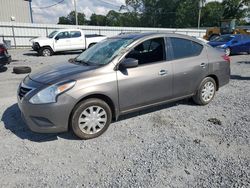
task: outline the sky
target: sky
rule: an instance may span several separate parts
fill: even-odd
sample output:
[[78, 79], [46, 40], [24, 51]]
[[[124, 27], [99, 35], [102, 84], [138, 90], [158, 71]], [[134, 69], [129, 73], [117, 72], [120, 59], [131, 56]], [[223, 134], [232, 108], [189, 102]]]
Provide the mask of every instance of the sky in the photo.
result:
[[[58, 18], [61, 16], [67, 16], [73, 9], [74, 11], [74, 0], [65, 0], [61, 3], [55, 6], [48, 8], [44, 8], [46, 7], [54, 4], [63, 0], [33, 0], [32, 2], [32, 6], [34, 22], [37, 23], [51, 23], [53, 24], [58, 22]], [[101, 14], [105, 15], [106, 14], [107, 14], [109, 10], [119, 10], [120, 6], [124, 4], [125, 0], [76, 0], [77, 4], [77, 11], [80, 12], [84, 12], [84, 13], [88, 19], [90, 17], [92, 13]]]

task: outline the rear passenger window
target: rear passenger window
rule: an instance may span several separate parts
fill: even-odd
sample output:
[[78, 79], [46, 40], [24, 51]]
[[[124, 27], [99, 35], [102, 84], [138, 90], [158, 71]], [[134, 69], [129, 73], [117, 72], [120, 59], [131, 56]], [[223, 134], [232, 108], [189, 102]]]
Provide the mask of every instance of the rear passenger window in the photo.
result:
[[173, 54], [173, 58], [171, 59], [177, 59], [189, 57], [201, 55], [200, 54], [203, 48], [203, 45], [202, 45], [190, 40], [179, 38], [170, 38], [171, 44], [172, 44]]
[[70, 32], [71, 38], [76, 38], [81, 37], [81, 32], [79, 31], [72, 31]]

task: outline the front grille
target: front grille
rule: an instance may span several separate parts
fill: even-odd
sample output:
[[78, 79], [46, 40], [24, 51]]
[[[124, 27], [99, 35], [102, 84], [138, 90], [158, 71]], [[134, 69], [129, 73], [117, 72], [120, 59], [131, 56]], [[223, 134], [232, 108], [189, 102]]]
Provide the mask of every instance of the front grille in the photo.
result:
[[33, 89], [29, 88], [28, 88], [21, 86], [20, 86], [18, 95], [20, 98], [21, 99], [29, 92]]

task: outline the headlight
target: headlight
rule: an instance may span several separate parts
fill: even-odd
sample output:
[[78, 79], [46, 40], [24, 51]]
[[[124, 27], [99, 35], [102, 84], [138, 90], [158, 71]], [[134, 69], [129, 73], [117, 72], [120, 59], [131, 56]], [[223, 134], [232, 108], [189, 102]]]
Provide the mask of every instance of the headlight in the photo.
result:
[[70, 82], [65, 82], [53, 85], [46, 88], [40, 91], [29, 100], [30, 103], [35, 104], [40, 104], [55, 103], [56, 101], [57, 96], [73, 88], [76, 82], [77, 81], [68, 81]]
[[223, 45], [217, 46], [217, 48], [225, 48], [226, 46], [224, 43]]

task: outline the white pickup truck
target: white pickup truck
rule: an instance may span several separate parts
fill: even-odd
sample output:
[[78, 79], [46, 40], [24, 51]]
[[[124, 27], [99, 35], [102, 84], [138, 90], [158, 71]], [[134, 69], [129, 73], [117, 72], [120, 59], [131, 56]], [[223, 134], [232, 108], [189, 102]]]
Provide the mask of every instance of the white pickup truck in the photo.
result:
[[48, 37], [39, 37], [31, 40], [32, 42], [32, 46], [33, 50], [37, 51], [39, 55], [44, 56], [50, 56], [54, 54], [52, 53], [66, 51], [84, 50], [105, 39], [106, 39], [106, 37], [101, 35], [95, 35], [97, 34], [91, 35], [85, 35], [82, 30], [78, 29], [60, 29], [62, 30], [57, 30], [52, 32]]

